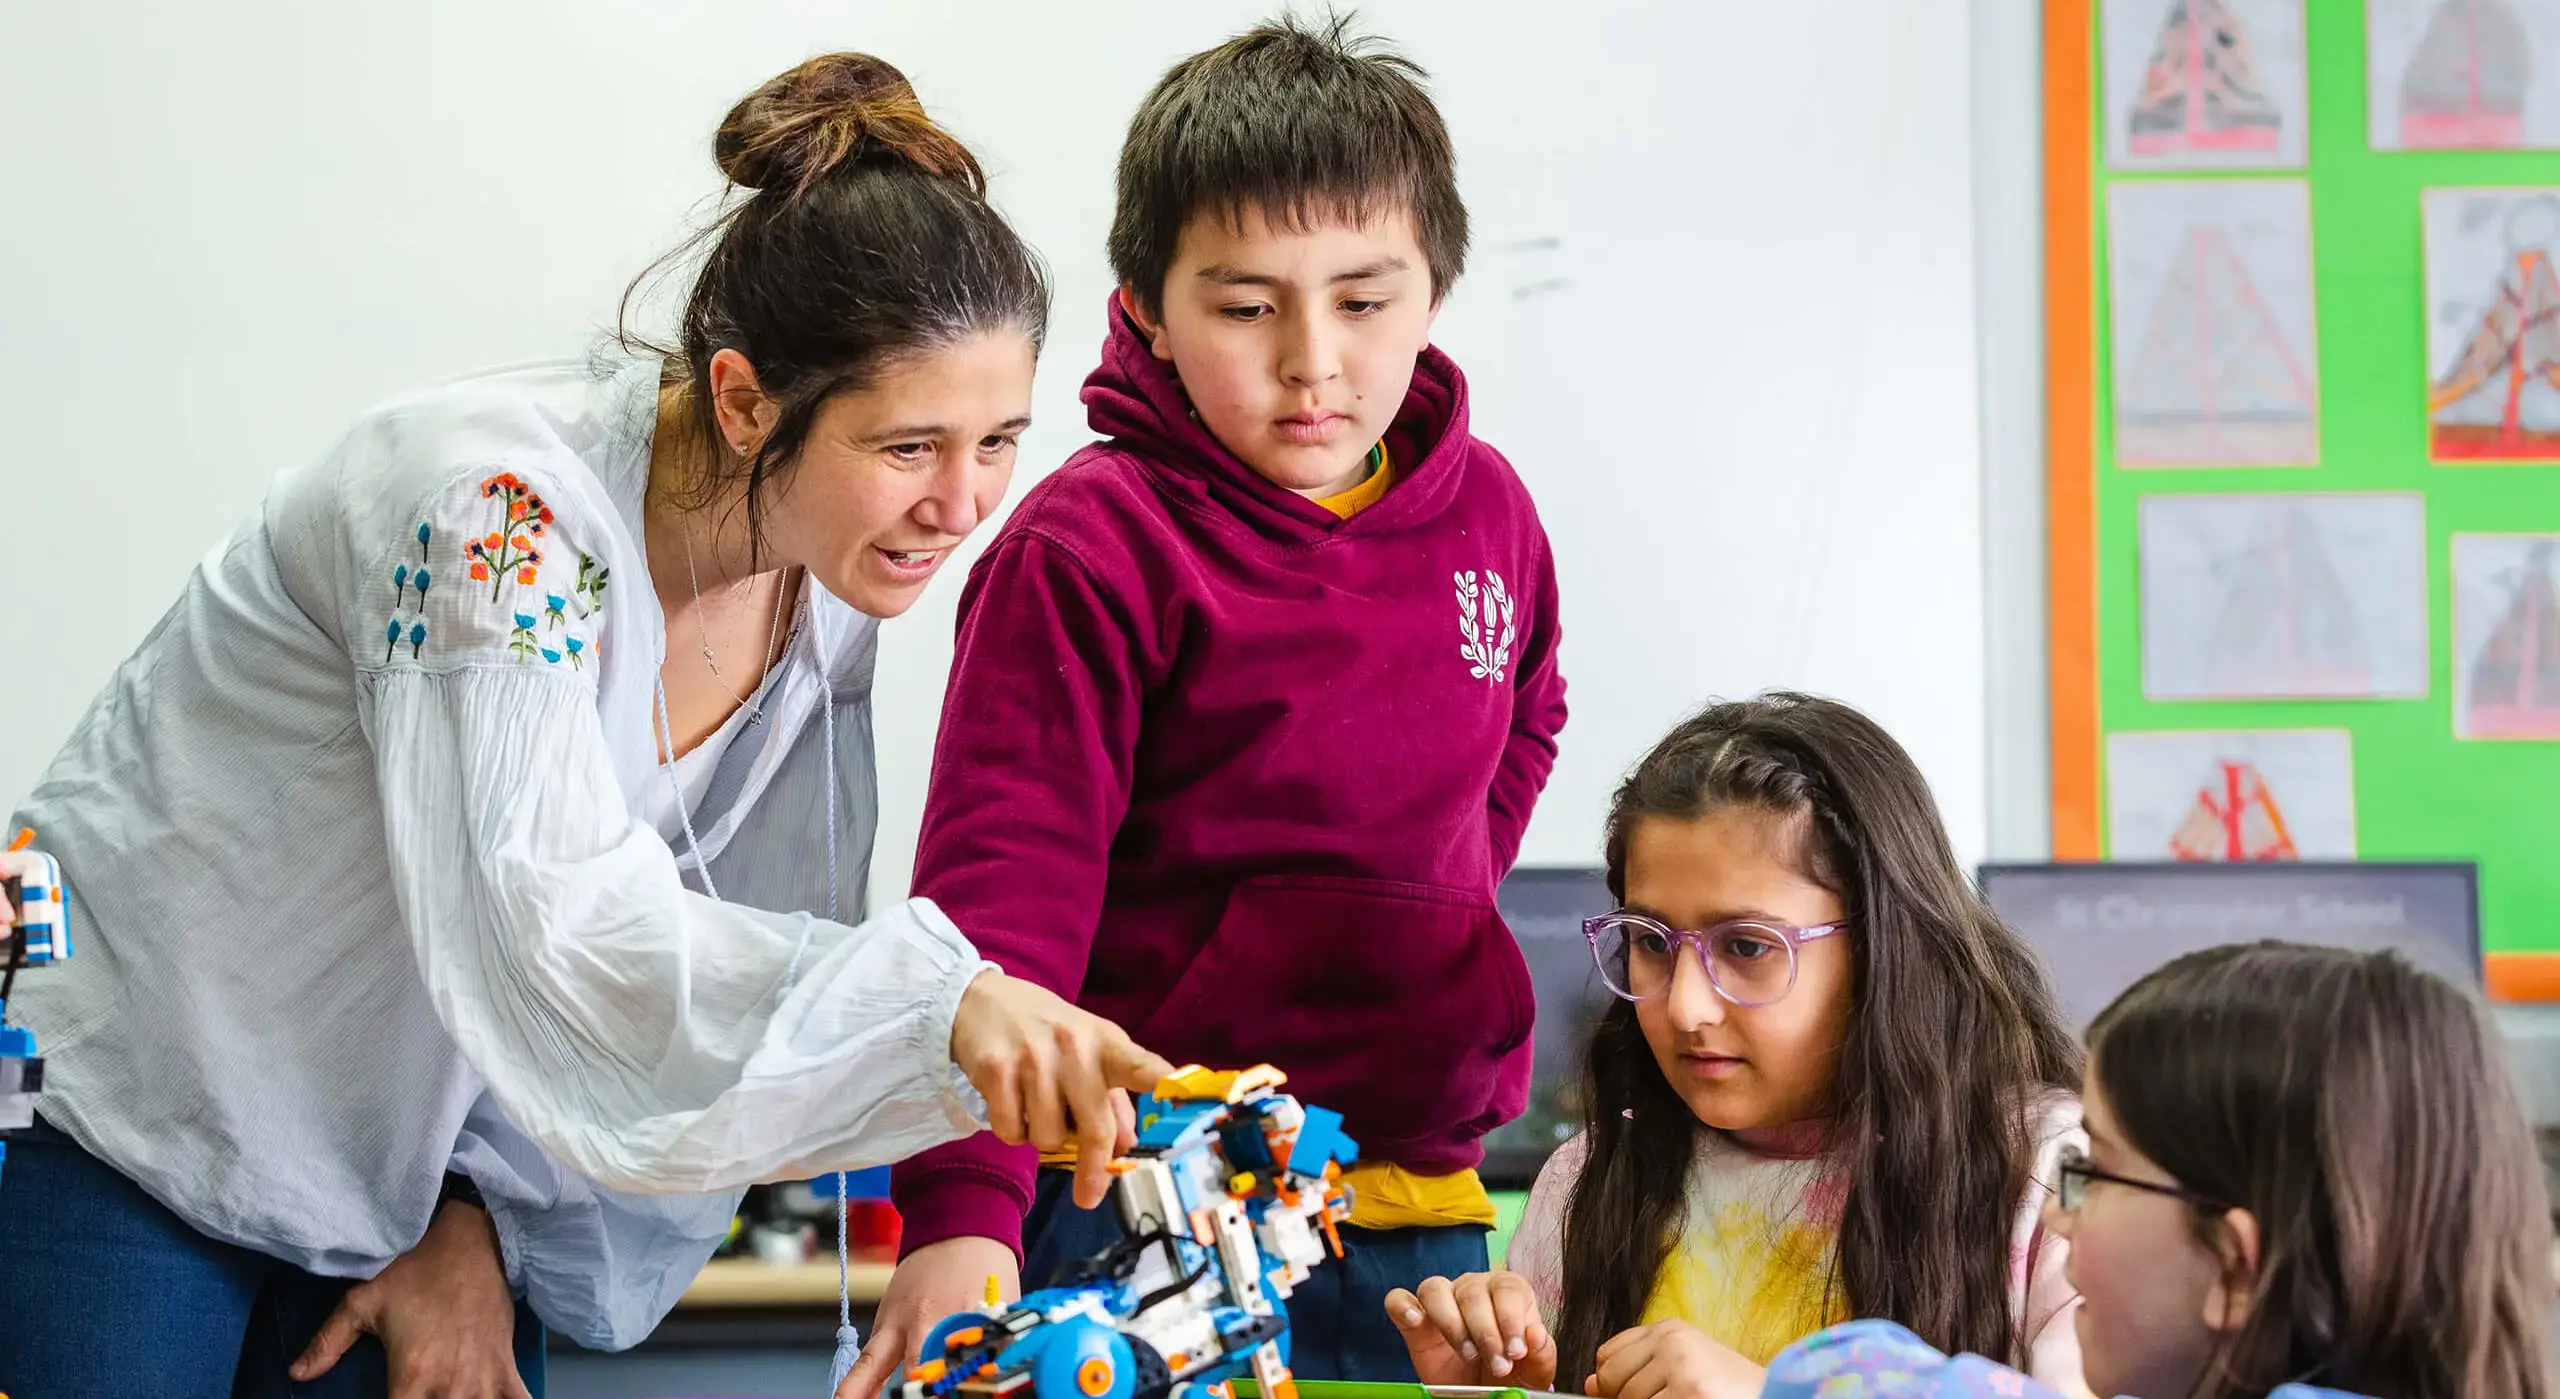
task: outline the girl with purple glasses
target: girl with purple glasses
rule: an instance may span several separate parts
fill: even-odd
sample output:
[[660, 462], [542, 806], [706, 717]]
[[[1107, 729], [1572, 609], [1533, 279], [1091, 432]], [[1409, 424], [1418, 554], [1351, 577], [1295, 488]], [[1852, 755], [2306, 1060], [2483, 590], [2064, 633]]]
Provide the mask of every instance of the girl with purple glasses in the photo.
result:
[[1599, 971], [1617, 997], [1589, 1042], [1583, 1130], [1540, 1174], [1505, 1272], [1433, 1280], [1386, 1301], [1425, 1383], [1555, 1385], [1619, 1399], [1749, 1399], [1760, 1394], [1766, 1364], [1794, 1340], [1854, 1316], [1897, 1322], [1940, 1351], [1999, 1357], [2066, 1394], [2082, 1389], [2064, 1244], [2039, 1222], [2056, 1161], [2077, 1135], [2080, 1059], [2031, 952], [1990, 913], [1960, 870], [1921, 773], [1901, 747], [1862, 714], [1829, 700], [1779, 695], [1709, 707], [1664, 738], [1618, 790], [1607, 830], [1607, 880], [1617, 907], [1585, 925]]

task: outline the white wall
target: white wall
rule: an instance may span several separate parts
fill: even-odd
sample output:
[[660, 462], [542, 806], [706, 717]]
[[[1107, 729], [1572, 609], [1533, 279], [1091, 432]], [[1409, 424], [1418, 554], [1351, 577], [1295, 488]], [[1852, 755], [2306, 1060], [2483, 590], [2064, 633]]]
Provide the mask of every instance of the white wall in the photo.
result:
[[2045, 392], [2041, 8], [2005, 0], [1972, 0], [1976, 251], [1981, 376], [1988, 820], [1987, 851], [1994, 860], [2029, 861], [2050, 857], [2051, 835], [2045, 490]]
[[[90, 0], [0, 7], [0, 175], [12, 216], [0, 221], [0, 466], [11, 488], [13, 529], [0, 559], [0, 798], [25, 790], [106, 675], [275, 470], [310, 458], [362, 404], [410, 383], [498, 361], [575, 352], [714, 186], [707, 135], [728, 102], [771, 73], [824, 48], [868, 47], [905, 67], [931, 107], [989, 160], [1000, 201], [1055, 265], [1060, 296], [1025, 462], [1054, 464], [1085, 439], [1074, 391], [1099, 342], [1111, 166], [1122, 122], [1163, 65], [1258, 18], [1265, 0], [817, 4], [441, 0], [433, 5], [271, 0], [248, 6]], [[1378, 0], [1364, 14], [1435, 71], [1480, 234], [1474, 267], [1444, 315], [1441, 338], [1474, 378], [1480, 428], [1531, 480], [1560, 553], [1574, 721], [1524, 858], [1589, 861], [1608, 792], [1624, 766], [1696, 700], [1783, 684], [1837, 693], [1870, 708], [1920, 756], [1968, 859], [1986, 848], [1985, 675], [1968, 0], [1792, 0], [1785, 4]], [[949, 580], [885, 636], [881, 886], [903, 887], [958, 588]]]

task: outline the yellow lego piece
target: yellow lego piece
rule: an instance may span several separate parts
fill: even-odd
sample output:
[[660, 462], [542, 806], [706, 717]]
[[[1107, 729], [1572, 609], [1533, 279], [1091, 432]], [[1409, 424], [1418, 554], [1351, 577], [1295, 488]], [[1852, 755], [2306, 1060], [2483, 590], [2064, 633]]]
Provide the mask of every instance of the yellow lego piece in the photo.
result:
[[1163, 1101], [1187, 1101], [1210, 1100], [1238, 1103], [1260, 1089], [1277, 1089], [1288, 1081], [1284, 1072], [1266, 1064], [1242, 1070], [1211, 1070], [1198, 1065], [1187, 1065], [1160, 1080], [1153, 1095]]

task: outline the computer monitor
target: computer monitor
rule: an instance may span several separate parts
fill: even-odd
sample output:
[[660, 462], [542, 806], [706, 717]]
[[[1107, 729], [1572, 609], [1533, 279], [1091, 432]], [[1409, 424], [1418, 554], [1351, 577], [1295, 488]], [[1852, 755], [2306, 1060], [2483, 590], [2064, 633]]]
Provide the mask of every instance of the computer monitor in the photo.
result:
[[2476, 867], [2471, 863], [2333, 862], [2192, 863], [1987, 864], [1981, 871], [1981, 888], [1997, 914], [2033, 946], [2044, 961], [2067, 1025], [2078, 1031], [2142, 975], [2186, 953], [2217, 945], [2271, 939], [2400, 952], [2416, 965], [2476, 990], [2482, 979]]
[[1580, 1092], [1583, 1042], [1611, 996], [1599, 979], [1582, 931], [1582, 920], [1613, 908], [1602, 870], [1590, 868], [1522, 868], [1503, 880], [1497, 902], [1523, 953], [1535, 992], [1534, 1064], [1528, 1106], [1521, 1117], [1487, 1135], [1482, 1175], [1493, 1189], [1522, 1189], [1530, 1185], [1549, 1154], [1581, 1126]]
[[[2186, 952], [2229, 942], [2274, 938], [2368, 949], [2395, 948], [2419, 965], [2475, 989], [2482, 981], [2476, 868], [2469, 863], [2291, 862], [2247, 865], [2134, 863], [1994, 864], [1980, 870], [1982, 886], [1994, 909], [2043, 957], [2069, 1027], [2078, 1030], [2141, 975]], [[1581, 921], [1612, 906], [1602, 871], [1588, 868], [1525, 868], [1505, 879], [1497, 898], [1530, 970], [1537, 1006], [1529, 1105], [1520, 1118], [1486, 1136], [1483, 1176], [1496, 1189], [1525, 1189], [1555, 1147], [1579, 1129], [1583, 1042], [1610, 998], [1591, 961]], [[2560, 1124], [2560, 1006], [2499, 1008], [2537, 1122]]]

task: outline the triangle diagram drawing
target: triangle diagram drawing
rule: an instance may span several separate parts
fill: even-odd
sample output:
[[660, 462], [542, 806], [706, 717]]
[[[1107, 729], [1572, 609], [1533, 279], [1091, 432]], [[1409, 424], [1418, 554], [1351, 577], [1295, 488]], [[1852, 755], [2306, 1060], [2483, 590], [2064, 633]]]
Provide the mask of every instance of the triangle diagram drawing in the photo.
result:
[[2322, 695], [2369, 693], [2375, 686], [2373, 655], [2366, 628], [2319, 530], [2301, 509], [2273, 510], [2226, 567], [2221, 607], [2212, 629], [2208, 662], [2218, 691], [2235, 694]]
[[2507, 600], [2478, 655], [2470, 661], [2464, 719], [2464, 737], [2560, 739], [2560, 589], [2553, 580], [2554, 545], [2547, 541], [2534, 545], [2523, 568], [2509, 571], [2499, 580], [2510, 587]]
[[2116, 404], [2118, 459], [2136, 464], [2264, 463], [2309, 462], [2317, 457], [2316, 394], [2311, 374], [2284, 335], [2226, 229], [2209, 224], [2192, 226], [2177, 247], [2159, 295], [2146, 317]]
[[2283, 116], [2256, 76], [2245, 34], [2229, 0], [2175, 0], [2163, 22], [2127, 120], [2129, 149], [2136, 156], [2155, 157], [2189, 153], [2270, 153], [2276, 150], [2282, 134]]
[[2400, 136], [2402, 147], [2414, 149], [2501, 148], [2522, 145], [2524, 108], [2531, 61], [2527, 32], [2506, 0], [2443, 0], [2435, 8], [2400, 78]]

